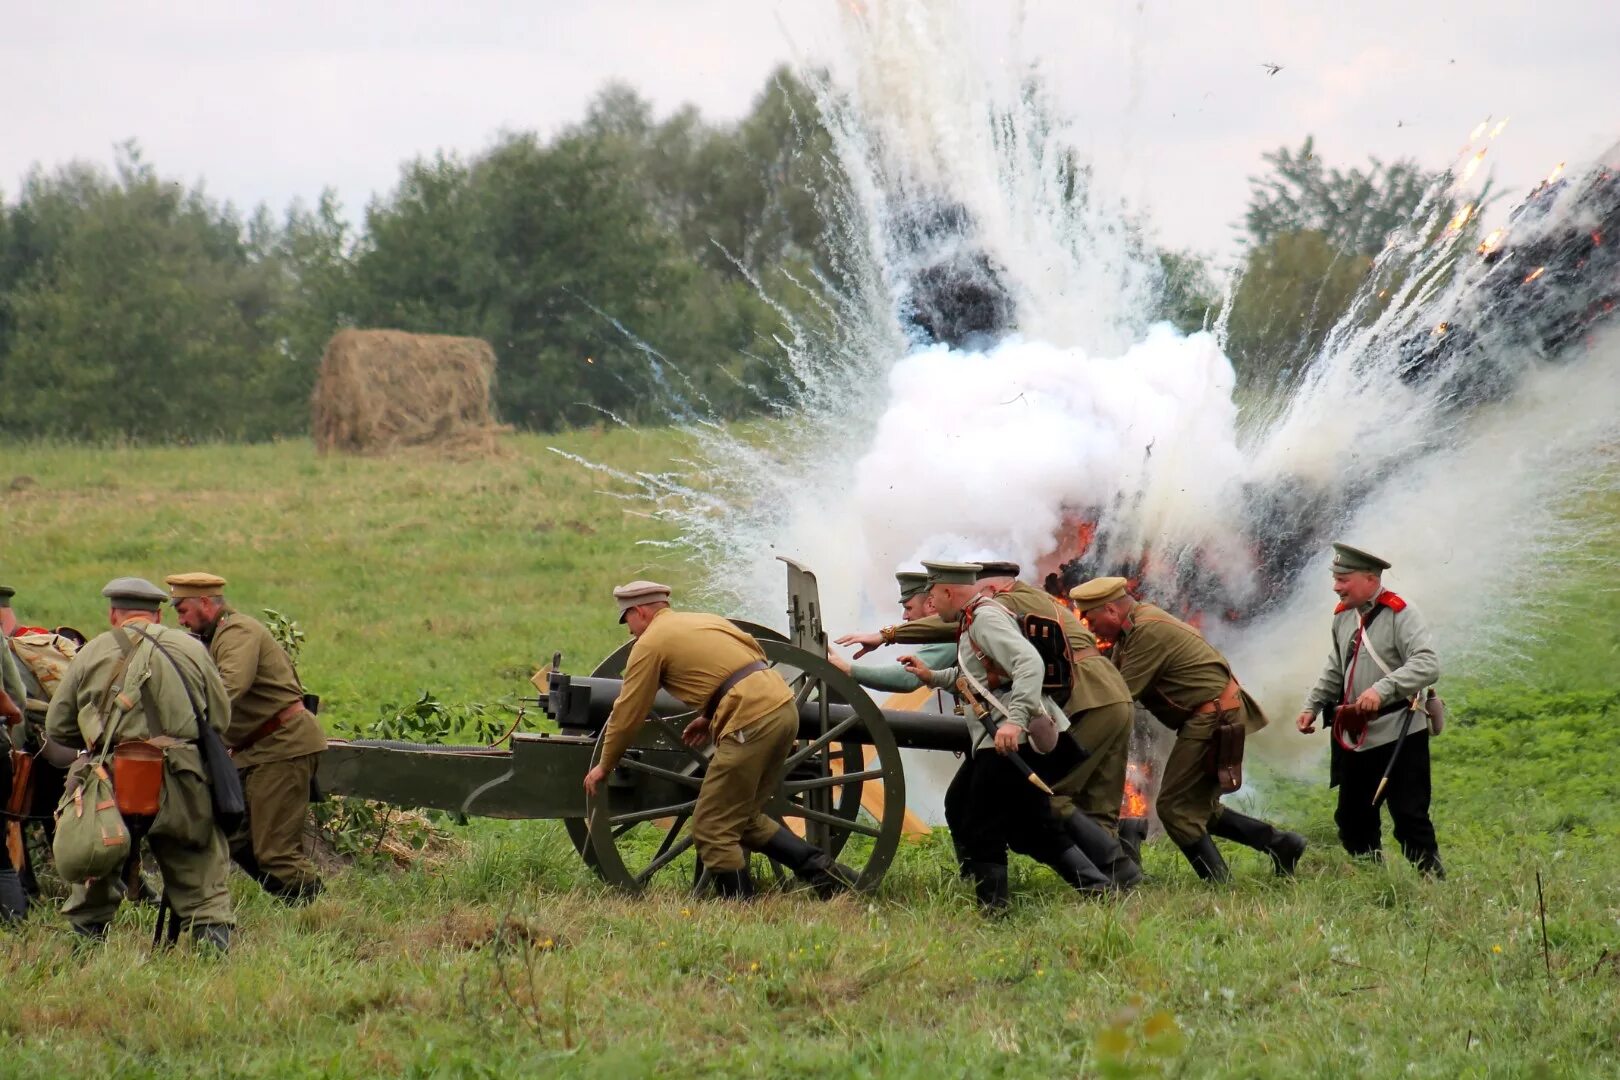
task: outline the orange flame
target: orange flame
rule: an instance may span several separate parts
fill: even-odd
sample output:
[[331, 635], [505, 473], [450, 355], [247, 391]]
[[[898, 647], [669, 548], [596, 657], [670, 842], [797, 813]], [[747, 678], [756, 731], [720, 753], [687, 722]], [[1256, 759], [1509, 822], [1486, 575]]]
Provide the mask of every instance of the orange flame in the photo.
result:
[[1544, 183], [1549, 184], [1556, 182], [1563, 174], [1565, 167], [1565, 162], [1559, 162], [1551, 171], [1546, 178]]
[[1469, 141], [1471, 142], [1481, 137], [1487, 128], [1490, 119], [1483, 120], [1474, 128], [1469, 137]]
[[1481, 149], [1469, 162], [1465, 167], [1462, 178], [1463, 182], [1469, 180], [1479, 168], [1488, 152], [1488, 149]]
[[1150, 808], [1147, 792], [1152, 782], [1152, 773], [1151, 766], [1144, 762], [1132, 761], [1127, 764], [1127, 776], [1120, 811], [1121, 818], [1144, 818], [1148, 816]]
[[1545, 265], [1536, 269], [1524, 278], [1524, 283], [1527, 284], [1536, 280], [1542, 276], [1546, 269]]
[[1506, 233], [1506, 228], [1497, 228], [1484, 239], [1477, 247], [1477, 253], [1483, 255], [1491, 253], [1499, 247]]
[[1452, 233], [1459, 232], [1473, 217], [1476, 210], [1475, 204], [1470, 203], [1465, 205], [1453, 219], [1448, 223], [1447, 232]]

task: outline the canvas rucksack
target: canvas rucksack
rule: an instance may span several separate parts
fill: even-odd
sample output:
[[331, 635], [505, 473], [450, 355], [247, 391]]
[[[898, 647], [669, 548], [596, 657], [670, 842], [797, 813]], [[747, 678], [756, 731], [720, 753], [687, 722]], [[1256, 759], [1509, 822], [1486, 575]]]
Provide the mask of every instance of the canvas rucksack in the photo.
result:
[[79, 648], [79, 642], [67, 633], [36, 628], [29, 628], [8, 639], [15, 657], [37, 685], [42, 694], [38, 706], [30, 702], [30, 707], [41, 708], [50, 701]]

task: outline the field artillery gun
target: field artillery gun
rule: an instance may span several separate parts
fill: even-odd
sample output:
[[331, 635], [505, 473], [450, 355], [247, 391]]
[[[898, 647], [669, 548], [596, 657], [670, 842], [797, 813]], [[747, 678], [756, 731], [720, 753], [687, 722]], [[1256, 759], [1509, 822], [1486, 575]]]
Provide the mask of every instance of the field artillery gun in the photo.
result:
[[[696, 712], [660, 690], [647, 724], [596, 797], [586, 797], [582, 779], [599, 757], [602, 731], [622, 685], [621, 676], [633, 642], [627, 642], [583, 677], [561, 672], [560, 653], [542, 681], [536, 703], [560, 728], [557, 733], [513, 733], [510, 749], [334, 739], [319, 764], [319, 783], [326, 792], [403, 806], [506, 819], [559, 819], [585, 862], [609, 884], [637, 892], [657, 881], [692, 881], [695, 868], [690, 820], [710, 751], [685, 747], [679, 734]], [[859, 685], [828, 661], [817, 583], [809, 569], [784, 558], [788, 571], [788, 634], [737, 619], [735, 623], [758, 639], [771, 665], [793, 690], [801, 730], [766, 811], [857, 872], [858, 889], [876, 888], [898, 850], [907, 811], [901, 749], [965, 752], [970, 744], [965, 721], [956, 715], [881, 709]], [[785, 868], [770, 864], [777, 881], [788, 882]]]

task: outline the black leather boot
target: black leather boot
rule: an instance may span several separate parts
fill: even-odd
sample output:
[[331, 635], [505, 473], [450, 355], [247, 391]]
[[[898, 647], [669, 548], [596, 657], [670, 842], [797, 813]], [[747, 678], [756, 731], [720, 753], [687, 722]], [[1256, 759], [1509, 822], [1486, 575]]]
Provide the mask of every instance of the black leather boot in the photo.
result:
[[982, 912], [987, 915], [1000, 914], [1009, 906], [1009, 883], [1007, 866], [1003, 863], [969, 862], [967, 866], [967, 875], [973, 881], [977, 898]]
[[78, 923], [70, 922], [70, 928], [75, 936], [75, 942], [82, 945], [99, 944], [106, 941], [108, 934], [108, 923]]
[[0, 870], [0, 924], [9, 924], [19, 922], [26, 918], [28, 907], [28, 897], [18, 873], [15, 869]]
[[822, 899], [828, 899], [836, 894], [853, 888], [857, 875], [849, 868], [837, 863], [823, 851], [799, 837], [786, 827], [782, 827], [759, 849], [760, 853], [789, 868], [801, 880], [811, 886]]
[[754, 882], [746, 865], [742, 868], [729, 870], [710, 870], [710, 878], [717, 896], [725, 899], [744, 900], [751, 899], [755, 894]]
[[1209, 825], [1210, 834], [1268, 853], [1272, 858], [1277, 876], [1292, 876], [1307, 846], [1305, 838], [1299, 834], [1280, 830], [1266, 822], [1223, 807]]
[[214, 951], [222, 955], [229, 951], [232, 927], [226, 924], [193, 924], [192, 930], [194, 942], [199, 951]]
[[1056, 872], [1079, 893], [1089, 896], [1103, 896], [1113, 890], [1112, 881], [1077, 847], [1070, 847], [1051, 865]]
[[1087, 814], [1075, 809], [1064, 820], [1063, 825], [1068, 836], [1095, 866], [1106, 874], [1114, 888], [1127, 892], [1140, 883], [1142, 876], [1140, 866], [1126, 854], [1120, 839]]
[[1437, 850], [1432, 848], [1421, 850], [1410, 850], [1405, 853], [1409, 859], [1424, 876], [1439, 880], [1445, 880], [1446, 875]]
[[1204, 880], [1223, 883], [1230, 880], [1230, 872], [1222, 856], [1209, 835], [1205, 834], [1194, 843], [1179, 845], [1180, 849], [1200, 878]]
[[313, 901], [324, 889], [323, 882], [318, 878], [307, 879], [299, 882], [288, 883], [271, 874], [264, 874], [259, 879], [262, 886], [267, 893], [288, 906], [303, 906]]
[[1126, 856], [1140, 868], [1143, 864], [1141, 849], [1147, 838], [1149, 829], [1149, 821], [1146, 817], [1128, 818], [1121, 817], [1118, 826], [1118, 837], [1122, 850]]

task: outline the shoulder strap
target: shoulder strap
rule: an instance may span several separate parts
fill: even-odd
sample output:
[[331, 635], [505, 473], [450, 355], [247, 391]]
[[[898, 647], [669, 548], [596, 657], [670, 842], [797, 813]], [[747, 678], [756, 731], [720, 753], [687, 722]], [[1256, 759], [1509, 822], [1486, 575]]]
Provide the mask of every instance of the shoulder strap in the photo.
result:
[[[156, 638], [139, 627], [135, 627], [136, 632], [149, 642], [168, 662], [180, 680], [198, 726], [200, 736], [202, 727], [207, 721], [206, 709], [200, 707], [184, 674], [171, 653]], [[158, 721], [154, 715], [153, 722]]]

